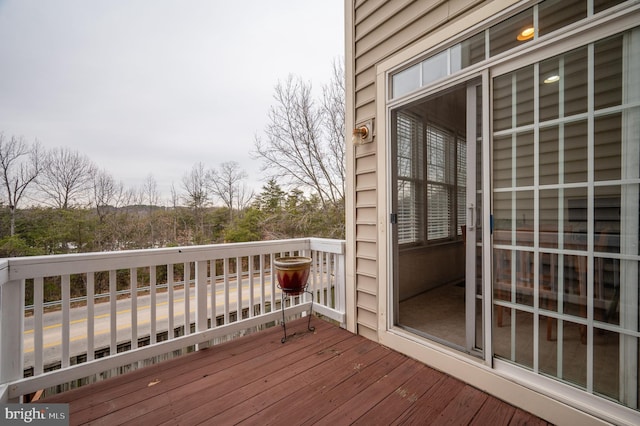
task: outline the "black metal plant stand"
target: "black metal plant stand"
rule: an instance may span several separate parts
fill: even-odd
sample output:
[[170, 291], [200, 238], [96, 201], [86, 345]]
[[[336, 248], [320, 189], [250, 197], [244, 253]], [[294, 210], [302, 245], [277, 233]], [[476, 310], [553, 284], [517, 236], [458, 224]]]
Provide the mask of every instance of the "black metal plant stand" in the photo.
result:
[[313, 293], [307, 290], [311, 264], [313, 260], [311, 257], [303, 256], [287, 256], [275, 258], [273, 264], [274, 264], [278, 285], [282, 292], [281, 297], [282, 323], [284, 331], [284, 337], [280, 340], [283, 344], [287, 339], [285, 313], [285, 303], [287, 299], [307, 293], [311, 294], [311, 307], [307, 326], [309, 331], [316, 330], [310, 324], [311, 316], [313, 312]]
[[287, 291], [286, 289], [282, 289], [281, 298], [282, 324], [284, 332], [284, 336], [281, 340], [281, 343], [285, 343], [287, 339], [287, 335], [285, 317], [285, 301], [293, 297], [302, 295], [303, 293], [307, 293], [311, 295], [311, 304], [310, 309], [308, 313], [308, 322], [307, 327], [309, 331], [314, 331], [315, 327], [310, 326], [310, 323], [313, 312], [313, 304], [314, 298], [312, 292], [306, 289], [306, 284], [302, 291], [298, 290], [294, 291]]

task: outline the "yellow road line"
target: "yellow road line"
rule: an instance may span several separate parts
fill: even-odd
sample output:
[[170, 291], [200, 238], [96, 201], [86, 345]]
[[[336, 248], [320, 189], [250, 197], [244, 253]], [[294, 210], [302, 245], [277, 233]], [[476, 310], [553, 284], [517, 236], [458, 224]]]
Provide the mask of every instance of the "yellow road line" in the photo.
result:
[[[60, 340], [44, 345], [42, 349], [46, 349], [62, 345]], [[70, 343], [88, 338], [86, 334], [77, 336], [70, 339]], [[42, 329], [45, 330], [49, 330], [54, 328], [61, 327], [61, 324], [53, 324]], [[107, 330], [99, 332], [95, 332], [93, 336], [97, 336], [110, 333], [110, 330]], [[26, 354], [34, 351], [35, 347], [29, 347], [22, 351]], [[124, 325], [117, 328], [118, 331], [126, 329], [130, 329], [130, 325]], [[110, 313], [105, 314], [93, 317], [97, 319], [109, 317]], [[86, 319], [81, 319], [70, 322], [70, 324], [75, 324], [83, 322], [86, 322]], [[130, 312], [130, 308], [125, 310], [117, 311], [116, 314], [124, 314]], [[156, 317], [156, 322], [168, 319], [168, 316]], [[149, 324], [150, 321], [138, 322], [138, 326]], [[24, 332], [24, 335], [33, 334], [34, 330], [28, 330]], [[184, 298], [174, 299], [174, 303], [184, 301]], [[141, 309], [149, 309], [151, 305], [146, 305], [139, 308]], [[169, 303], [167, 302], [162, 302], [157, 305], [158, 307]], [[221, 294], [225, 294], [223, 290], [216, 292], [216, 295]], [[190, 314], [194, 312], [196, 311], [190, 311]]]
[[[44, 327], [43, 331], [52, 329], [57, 328], [63, 326], [59, 323]], [[82, 319], [70, 321], [70, 325], [85, 322], [88, 320], [84, 318]], [[94, 319], [100, 319], [105, 318], [110, 316], [110, 313], [106, 313], [101, 315], [95, 316]], [[130, 309], [124, 309], [126, 310], [116, 311], [116, 315], [125, 314], [131, 311]], [[139, 310], [149, 309], [151, 305], [139, 306]], [[33, 328], [24, 332], [25, 335], [34, 333]], [[169, 303], [167, 302], [162, 302], [157, 304], [157, 306], [161, 306]], [[182, 298], [180, 299], [176, 299], [175, 302], [179, 302], [185, 300]]]
[[[47, 349], [61, 345], [61, 341], [60, 340], [53, 342], [43, 346], [43, 349]], [[80, 340], [86, 340], [88, 335], [84, 334], [84, 335], [77, 336], [70, 339], [70, 343]], [[95, 332], [94, 336], [104, 335], [105, 334], [109, 334], [110, 330]], [[118, 326], [117, 331], [125, 330], [126, 329], [130, 329], [130, 325], [123, 325], [119, 327]], [[34, 351], [34, 347], [30, 347], [22, 351], [26, 354]], [[169, 316], [164, 316], [156, 319], [159, 321], [165, 320]], [[138, 326], [143, 325], [150, 323], [150, 321], [145, 321], [140, 323], [139, 321]]]

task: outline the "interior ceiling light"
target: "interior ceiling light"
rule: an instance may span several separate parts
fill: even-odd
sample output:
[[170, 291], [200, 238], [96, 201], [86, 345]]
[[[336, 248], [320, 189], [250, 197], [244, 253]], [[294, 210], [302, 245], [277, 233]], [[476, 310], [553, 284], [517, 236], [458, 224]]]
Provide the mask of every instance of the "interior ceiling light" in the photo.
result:
[[548, 84], [557, 82], [560, 80], [560, 76], [558, 75], [549, 75], [544, 81], [544, 83]]
[[517, 39], [519, 41], [525, 41], [533, 38], [535, 31], [534, 27], [528, 27], [520, 31], [522, 32], [518, 34]]

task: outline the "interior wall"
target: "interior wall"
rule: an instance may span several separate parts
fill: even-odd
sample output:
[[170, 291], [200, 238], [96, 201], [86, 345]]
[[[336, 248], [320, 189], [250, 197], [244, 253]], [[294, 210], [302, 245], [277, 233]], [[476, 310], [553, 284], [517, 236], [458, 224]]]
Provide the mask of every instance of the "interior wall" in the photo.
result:
[[402, 301], [444, 284], [464, 279], [465, 275], [465, 250], [463, 241], [456, 241], [429, 246], [402, 250], [399, 253], [399, 276], [401, 285], [399, 289], [399, 300]]

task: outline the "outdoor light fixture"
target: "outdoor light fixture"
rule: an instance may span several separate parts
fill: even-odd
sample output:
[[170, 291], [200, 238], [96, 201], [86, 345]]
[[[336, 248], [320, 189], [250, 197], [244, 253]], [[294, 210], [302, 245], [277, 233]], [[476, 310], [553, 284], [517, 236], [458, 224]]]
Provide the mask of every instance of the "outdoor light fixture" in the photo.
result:
[[360, 145], [365, 143], [369, 143], [373, 141], [373, 120], [369, 120], [357, 125], [352, 134], [352, 143], [355, 145]]
[[525, 41], [533, 38], [534, 36], [535, 31], [534, 27], [531, 26], [524, 29], [518, 34], [517, 39], [519, 41]]
[[544, 81], [545, 84], [548, 84], [557, 82], [560, 80], [560, 76], [558, 75], [549, 75]]

